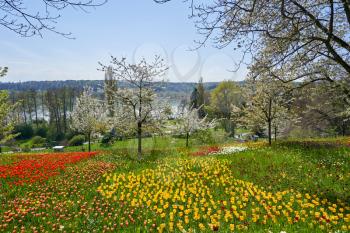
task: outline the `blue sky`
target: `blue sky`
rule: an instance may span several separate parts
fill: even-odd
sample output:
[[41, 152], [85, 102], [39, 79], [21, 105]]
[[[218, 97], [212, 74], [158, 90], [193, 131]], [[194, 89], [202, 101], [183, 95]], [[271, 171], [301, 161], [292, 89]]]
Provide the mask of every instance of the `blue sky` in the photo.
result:
[[199, 77], [203, 75], [204, 81], [243, 80], [246, 74], [246, 68], [242, 67], [238, 72], [231, 72], [235, 67], [235, 63], [241, 59], [241, 55], [230, 48], [216, 49], [210, 43], [196, 51], [188, 50], [196, 46], [194, 42], [202, 37], [196, 33], [193, 21], [187, 18], [190, 12], [187, 4], [174, 0], [169, 3], [160, 5], [155, 3], [151, 0], [109, 0], [107, 4], [95, 9], [89, 9], [89, 13], [70, 9], [61, 12], [62, 16], [57, 25], [57, 29], [64, 32], [72, 32], [76, 40], [70, 40], [49, 32], [44, 33], [44, 38], [37, 37], [27, 38], [22, 38], [16, 34], [0, 26], [0, 66], [9, 66], [9, 74], [1, 81], [56, 80], [81, 79], [104, 79], [104, 74], [97, 70], [99, 61], [107, 65], [111, 55], [119, 57], [125, 56], [133, 61], [142, 57], [151, 58], [156, 54], [163, 56], [167, 62], [170, 68], [166, 75], [168, 80], [175, 82], [197, 81]]

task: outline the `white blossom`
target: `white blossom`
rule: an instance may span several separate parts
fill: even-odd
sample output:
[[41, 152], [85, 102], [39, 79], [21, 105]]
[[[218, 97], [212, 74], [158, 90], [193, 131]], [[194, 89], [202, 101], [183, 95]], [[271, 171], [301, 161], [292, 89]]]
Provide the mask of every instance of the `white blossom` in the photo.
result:
[[185, 109], [180, 115], [177, 120], [176, 129], [180, 134], [182, 134], [186, 135], [186, 146], [188, 146], [188, 140], [190, 135], [199, 130], [203, 130], [208, 129], [215, 127], [216, 123], [215, 120], [211, 121], [207, 121], [207, 117], [201, 118], [203, 119], [200, 118], [198, 112], [200, 108], [196, 109], [197, 108], [194, 108], [190, 109]]
[[227, 155], [235, 153], [244, 151], [248, 149], [248, 147], [240, 146], [228, 146], [220, 148], [220, 150], [216, 152], [209, 153], [209, 155]]
[[106, 130], [107, 116], [107, 112], [102, 102], [92, 96], [92, 88], [86, 87], [81, 95], [77, 99], [73, 111], [71, 115], [72, 120], [71, 127], [74, 130], [78, 132], [83, 133], [88, 137], [89, 143], [89, 151], [90, 149], [90, 141], [91, 137], [95, 134]]
[[142, 137], [146, 131], [148, 133], [153, 133], [161, 128], [165, 111], [162, 108], [157, 102], [153, 86], [156, 78], [161, 78], [167, 69], [163, 64], [163, 60], [157, 55], [152, 63], [148, 63], [144, 58], [137, 63], [128, 63], [125, 58], [119, 59], [112, 57], [111, 66], [105, 66], [101, 64], [104, 71], [109, 69], [117, 80], [121, 80], [128, 84], [128, 88], [120, 89], [114, 91], [115, 98], [123, 111], [116, 114], [117, 116], [112, 121], [117, 128], [136, 134], [138, 139], [138, 156], [141, 160], [142, 150]]

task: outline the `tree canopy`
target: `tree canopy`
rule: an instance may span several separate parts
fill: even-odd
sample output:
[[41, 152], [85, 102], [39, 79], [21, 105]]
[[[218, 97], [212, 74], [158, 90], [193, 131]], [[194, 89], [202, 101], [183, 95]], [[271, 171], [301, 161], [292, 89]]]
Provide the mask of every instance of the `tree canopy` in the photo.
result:
[[[270, 77], [286, 82], [300, 80], [308, 83], [323, 80], [330, 82], [335, 82], [339, 80], [349, 80], [350, 75], [350, 2], [346, 0], [337, 1], [327, 0], [300, 1], [296, 0], [264, 0], [260, 1], [254, 0], [237, 0], [215, 1], [191, 0], [190, 5], [192, 9], [192, 16], [195, 20], [198, 31], [203, 37], [199, 44], [204, 45], [208, 40], [212, 39], [216, 47], [221, 48], [229, 45], [243, 52], [241, 63], [246, 60], [251, 61], [257, 74], [262, 73], [268, 73]], [[345, 92], [350, 97], [350, 86], [343, 83], [338, 83], [338, 89]], [[164, 3], [171, 0], [156, 0], [156, 2]]]

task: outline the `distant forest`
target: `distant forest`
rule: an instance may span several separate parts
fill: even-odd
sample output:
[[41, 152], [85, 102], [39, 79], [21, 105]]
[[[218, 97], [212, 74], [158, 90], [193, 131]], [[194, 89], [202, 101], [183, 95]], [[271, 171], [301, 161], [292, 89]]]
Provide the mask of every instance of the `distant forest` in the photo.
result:
[[[35, 90], [36, 91], [44, 91], [63, 88], [67, 87], [75, 89], [83, 89], [84, 86], [89, 86], [93, 88], [97, 92], [103, 91], [104, 84], [104, 80], [68, 80], [64, 81], [38, 81], [16, 82], [0, 82], [0, 90], [19, 91]], [[191, 93], [196, 85], [196, 83], [188, 83], [180, 82], [182, 83], [168, 82], [158, 82], [155, 88], [156, 92], [160, 93], [164, 92], [169, 93], [174, 93], [181, 94], [179, 93], [187, 94]], [[215, 88], [218, 84], [218, 82], [208, 82], [204, 83], [205, 89], [209, 91]], [[127, 87], [127, 84], [123, 82], [118, 82], [118, 87]]]

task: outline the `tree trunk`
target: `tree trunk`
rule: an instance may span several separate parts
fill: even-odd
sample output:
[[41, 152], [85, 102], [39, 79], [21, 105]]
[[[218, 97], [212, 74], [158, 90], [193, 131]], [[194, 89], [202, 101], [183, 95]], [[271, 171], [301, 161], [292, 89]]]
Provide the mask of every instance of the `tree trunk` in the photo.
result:
[[275, 124], [274, 129], [274, 140], [277, 141], [277, 127]]
[[54, 106], [53, 107], [55, 112], [56, 118], [56, 124], [57, 134], [61, 134], [62, 133], [61, 126], [61, 118], [60, 105], [58, 97], [58, 91], [55, 91], [54, 96], [54, 100], [53, 98], [54, 104]]
[[268, 135], [269, 145], [273, 144], [272, 143], [272, 130], [271, 121], [269, 118], [268, 123]]
[[63, 117], [64, 131], [66, 134], [67, 130], [67, 114], [66, 109], [67, 111], [66, 107], [66, 103], [64, 100], [63, 113]]
[[91, 152], [91, 133], [88, 133], [88, 151]]
[[142, 156], [142, 123], [140, 122], [138, 122], [137, 136], [138, 138], [138, 159], [141, 160]]
[[57, 112], [55, 112], [55, 117], [56, 131], [57, 134], [60, 133], [60, 127], [59, 120], [57, 114]]
[[42, 107], [43, 121], [44, 123], [45, 119], [45, 106], [44, 108], [45, 103], [44, 96], [45, 98], [44, 91], [42, 91], [41, 98], [42, 98], [41, 101], [42, 106], [40, 107]]
[[269, 145], [273, 144], [272, 143], [272, 134], [271, 129], [272, 131], [271, 127], [272, 127], [271, 125], [272, 121], [271, 117], [272, 111], [272, 98], [270, 98], [269, 101], [268, 117], [268, 131]]
[[230, 125], [231, 131], [231, 135], [234, 139], [235, 135], [235, 126], [234, 122], [231, 121], [231, 118], [230, 120]]
[[23, 104], [22, 108], [23, 106], [23, 113], [25, 124], [27, 124], [27, 117], [25, 107]]
[[26, 93], [27, 105], [30, 123], [33, 123], [32, 112], [33, 114], [32, 104], [30, 98], [30, 93]]
[[189, 147], [189, 134], [187, 131], [186, 136], [186, 147]]
[[38, 115], [37, 100], [37, 94], [34, 90], [32, 93], [32, 97], [34, 106], [35, 120], [36, 127], [38, 128]]

